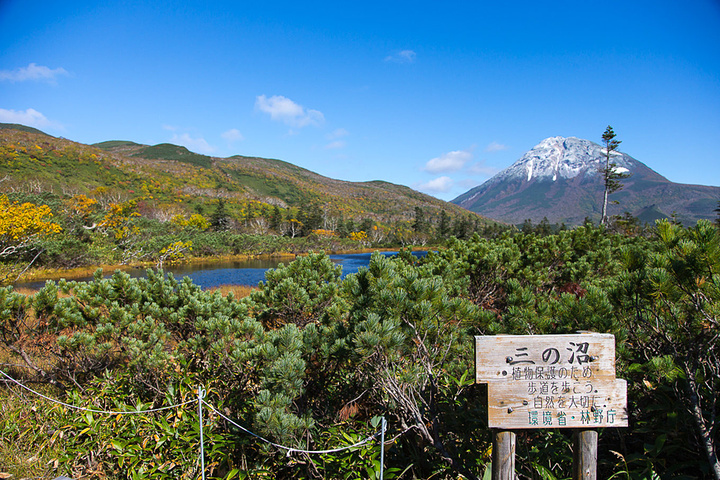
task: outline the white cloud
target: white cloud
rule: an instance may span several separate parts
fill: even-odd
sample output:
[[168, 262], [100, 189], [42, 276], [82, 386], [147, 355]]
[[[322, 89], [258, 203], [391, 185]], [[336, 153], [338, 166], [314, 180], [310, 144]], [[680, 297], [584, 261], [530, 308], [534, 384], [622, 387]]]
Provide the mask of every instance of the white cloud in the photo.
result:
[[418, 190], [433, 194], [438, 193], [444, 193], [450, 191], [454, 185], [454, 181], [449, 177], [445, 176], [441, 176], [423, 184], [419, 184], [417, 187]]
[[388, 55], [385, 59], [385, 61], [390, 62], [407, 64], [408, 63], [413, 63], [417, 56], [416, 52], [412, 50], [407, 49]]
[[323, 148], [328, 149], [338, 149], [343, 148], [346, 146], [346, 142], [342, 140], [337, 140], [328, 144]]
[[328, 150], [333, 149], [340, 149], [346, 147], [347, 143], [343, 138], [349, 136], [349, 132], [343, 128], [338, 128], [332, 132], [325, 135], [325, 136], [330, 142], [324, 148]]
[[244, 137], [238, 129], [233, 128], [221, 134], [221, 137], [229, 142], [243, 141]]
[[325, 136], [330, 140], [341, 138], [345, 137], [349, 135], [349, 133], [346, 129], [342, 128], [338, 128]]
[[488, 152], [493, 152], [500, 151], [508, 149], [508, 147], [507, 146], [494, 141], [493, 141], [486, 147], [485, 151]]
[[58, 76], [66, 76], [70, 74], [63, 68], [52, 69], [48, 67], [31, 63], [26, 67], [21, 67], [14, 70], [0, 70], [0, 80], [5, 80], [13, 82], [19, 82], [31, 80], [39, 81], [43, 81], [54, 84]]
[[424, 170], [430, 173], [443, 173], [457, 171], [462, 169], [468, 161], [472, 160], [473, 156], [472, 152], [467, 150], [461, 151], [451, 151], [428, 161], [423, 169]]
[[290, 126], [299, 128], [311, 125], [319, 125], [325, 122], [324, 116], [319, 110], [307, 109], [288, 98], [278, 95], [267, 98], [265, 95], [261, 95], [256, 98], [255, 108], [260, 111], [269, 114], [272, 120], [280, 121]]
[[[209, 154], [215, 152], [215, 148], [213, 147], [202, 137], [196, 138], [191, 137], [188, 133], [179, 134], [175, 133], [170, 140], [170, 143], [185, 146], [190, 150], [198, 153]], [[171, 129], [170, 127], [165, 129]]]
[[63, 127], [55, 122], [49, 120], [41, 113], [36, 110], [30, 108], [24, 111], [20, 111], [0, 109], [0, 122], [5, 123], [15, 123], [37, 128], [43, 128], [47, 127], [56, 128], [61, 128]]

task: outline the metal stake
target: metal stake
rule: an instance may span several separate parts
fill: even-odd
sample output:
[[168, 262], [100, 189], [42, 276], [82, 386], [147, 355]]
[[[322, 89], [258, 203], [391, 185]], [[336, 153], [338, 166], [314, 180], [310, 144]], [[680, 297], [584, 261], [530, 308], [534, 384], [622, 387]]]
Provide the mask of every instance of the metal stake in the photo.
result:
[[205, 474], [204, 451], [203, 426], [203, 421], [202, 402], [205, 395], [205, 391], [202, 387], [198, 387], [198, 404], [199, 422], [200, 444], [200, 448], [201, 470], [202, 480], [205, 480]]
[[386, 421], [385, 417], [382, 417], [381, 422], [381, 448], [380, 471], [380, 480], [383, 480], [384, 466], [384, 451], [385, 437], [386, 425]]

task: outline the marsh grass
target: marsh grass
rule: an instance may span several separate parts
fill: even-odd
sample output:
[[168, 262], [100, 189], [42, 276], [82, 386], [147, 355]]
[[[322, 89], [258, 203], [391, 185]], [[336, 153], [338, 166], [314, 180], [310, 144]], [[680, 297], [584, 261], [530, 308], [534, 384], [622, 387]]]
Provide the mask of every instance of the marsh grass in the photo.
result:
[[257, 290], [257, 287], [252, 286], [234, 285], [220, 285], [222, 286], [214, 287], [207, 290], [212, 292], [219, 291], [226, 298], [231, 292], [236, 299], [244, 298], [250, 295], [252, 291]]
[[39, 290], [31, 288], [25, 287], [14, 287], [13, 290], [14, 292], [27, 296], [31, 296], [37, 293]]
[[97, 265], [93, 266], [88, 266], [69, 269], [60, 269], [36, 268], [29, 270], [22, 276], [21, 281], [26, 282], [47, 279], [56, 281], [64, 278], [68, 280], [78, 279], [92, 277], [97, 270], [101, 269], [105, 272], [114, 272], [117, 270], [126, 271], [136, 267], [132, 267], [125, 265]]

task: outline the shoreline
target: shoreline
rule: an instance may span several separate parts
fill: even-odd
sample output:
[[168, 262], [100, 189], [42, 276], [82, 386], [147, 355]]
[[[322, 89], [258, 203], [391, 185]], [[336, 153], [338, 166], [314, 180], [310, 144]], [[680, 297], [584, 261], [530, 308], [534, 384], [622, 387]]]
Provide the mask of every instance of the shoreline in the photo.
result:
[[[111, 265], [105, 264], [80, 267], [68, 269], [31, 269], [24, 273], [16, 283], [27, 283], [44, 280], [58, 280], [63, 279], [70, 280], [92, 276], [99, 268], [105, 272], [124, 271], [153, 268], [157, 265], [153, 262], [137, 262], [130, 264], [119, 264]], [[316, 250], [312, 250], [302, 253], [279, 252], [267, 254], [246, 254], [224, 255], [209, 257], [189, 257], [181, 261], [173, 262], [172, 265], [210, 265], [223, 262], [234, 261], [287, 259], [291, 261]], [[317, 249], [317, 252], [324, 251], [327, 255], [338, 254], [357, 254], [379, 252], [398, 251], [402, 248], [364, 248], [360, 249], [323, 251]], [[412, 251], [432, 250], [433, 247], [411, 247]]]

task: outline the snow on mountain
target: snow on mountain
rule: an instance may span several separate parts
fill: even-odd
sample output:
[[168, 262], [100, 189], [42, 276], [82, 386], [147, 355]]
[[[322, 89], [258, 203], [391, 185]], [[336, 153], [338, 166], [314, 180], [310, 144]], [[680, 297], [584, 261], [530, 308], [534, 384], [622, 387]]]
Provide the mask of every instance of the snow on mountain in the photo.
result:
[[[588, 175], [597, 175], [605, 160], [605, 149], [590, 141], [577, 138], [556, 136], [548, 138], [542, 141], [513, 164], [491, 180], [503, 181], [518, 178], [522, 178], [529, 183], [532, 179], [556, 181], [558, 178], [571, 179], [584, 172]], [[629, 172], [632, 168], [632, 162], [630, 158], [619, 152], [612, 152], [613, 162], [617, 164], [618, 172]]]
[[[470, 210], [500, 221], [518, 224], [528, 219], [538, 222], [546, 218], [551, 222], [565, 222], [571, 225], [581, 224], [586, 218], [598, 220], [602, 207], [603, 187], [601, 169], [605, 164], [606, 148], [593, 142], [575, 137], [556, 136], [543, 140], [510, 166], [480, 185], [457, 197], [452, 202]], [[628, 212], [646, 222], [673, 215], [684, 223], [691, 224], [702, 218], [711, 219], [720, 193], [720, 187], [685, 185], [673, 183], [641, 162], [622, 152], [611, 152], [611, 159], [618, 173], [630, 173], [630, 177], [622, 180], [623, 188], [611, 196], [610, 215], [621, 215]]]

